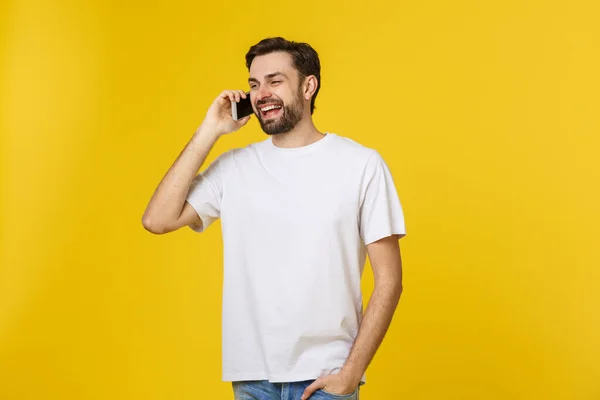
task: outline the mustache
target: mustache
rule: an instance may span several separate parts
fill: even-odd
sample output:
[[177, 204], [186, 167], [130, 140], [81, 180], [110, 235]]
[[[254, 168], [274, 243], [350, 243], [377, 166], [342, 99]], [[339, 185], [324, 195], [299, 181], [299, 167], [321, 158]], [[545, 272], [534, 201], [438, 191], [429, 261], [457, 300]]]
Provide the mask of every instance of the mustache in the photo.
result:
[[264, 99], [256, 102], [256, 106], [259, 107], [265, 104], [272, 104], [279, 105], [283, 106], [283, 102], [277, 100], [271, 99]]

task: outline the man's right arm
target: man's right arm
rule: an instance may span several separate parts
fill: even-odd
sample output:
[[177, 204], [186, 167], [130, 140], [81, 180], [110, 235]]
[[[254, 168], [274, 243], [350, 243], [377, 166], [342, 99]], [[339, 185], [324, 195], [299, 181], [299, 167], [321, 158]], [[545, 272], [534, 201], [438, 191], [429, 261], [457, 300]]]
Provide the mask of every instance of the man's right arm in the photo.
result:
[[208, 131], [204, 128], [200, 127], [161, 181], [153, 195], [142, 218], [142, 223], [145, 229], [156, 234], [164, 234], [178, 229], [189, 224], [201, 225], [201, 221], [198, 215], [191, 205], [185, 201], [192, 181], [196, 173], [200, 168], [218, 138], [214, 133]]
[[154, 193], [142, 217], [142, 223], [145, 229], [155, 234], [164, 234], [178, 229], [187, 225], [202, 226], [202, 221], [192, 206], [186, 200], [192, 181], [208, 155], [213, 146], [221, 135], [238, 130], [248, 122], [249, 117], [235, 122], [231, 117], [231, 101], [239, 101], [240, 97], [245, 97], [245, 93], [241, 91], [224, 91], [215, 100], [209, 109], [205, 119], [184, 149], [162, 179]]

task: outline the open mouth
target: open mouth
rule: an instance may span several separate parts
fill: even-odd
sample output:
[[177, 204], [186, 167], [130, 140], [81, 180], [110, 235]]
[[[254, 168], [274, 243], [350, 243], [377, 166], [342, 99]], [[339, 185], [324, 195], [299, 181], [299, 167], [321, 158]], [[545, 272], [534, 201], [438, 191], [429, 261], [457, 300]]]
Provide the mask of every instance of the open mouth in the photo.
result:
[[273, 118], [279, 115], [280, 111], [281, 113], [282, 106], [280, 105], [270, 104], [272, 105], [268, 105], [260, 107], [259, 108], [263, 119], [268, 119]]

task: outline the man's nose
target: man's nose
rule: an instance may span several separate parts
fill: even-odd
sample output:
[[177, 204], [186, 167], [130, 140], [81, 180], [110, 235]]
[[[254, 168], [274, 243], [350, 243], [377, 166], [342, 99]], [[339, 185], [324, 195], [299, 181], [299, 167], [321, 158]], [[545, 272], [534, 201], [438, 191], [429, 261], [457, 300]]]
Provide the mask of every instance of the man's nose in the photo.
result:
[[258, 102], [259, 101], [268, 98], [272, 96], [272, 94], [268, 89], [263, 86], [259, 88], [257, 94], [256, 93]]

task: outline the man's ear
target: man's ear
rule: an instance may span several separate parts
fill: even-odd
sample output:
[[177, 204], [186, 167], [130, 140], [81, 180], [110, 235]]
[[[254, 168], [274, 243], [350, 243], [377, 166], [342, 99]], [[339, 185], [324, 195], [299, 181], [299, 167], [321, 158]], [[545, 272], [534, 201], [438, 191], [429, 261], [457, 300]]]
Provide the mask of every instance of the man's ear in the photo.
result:
[[316, 76], [312, 75], [310, 75], [305, 78], [303, 96], [306, 100], [310, 100], [313, 96], [317, 89], [318, 83]]

